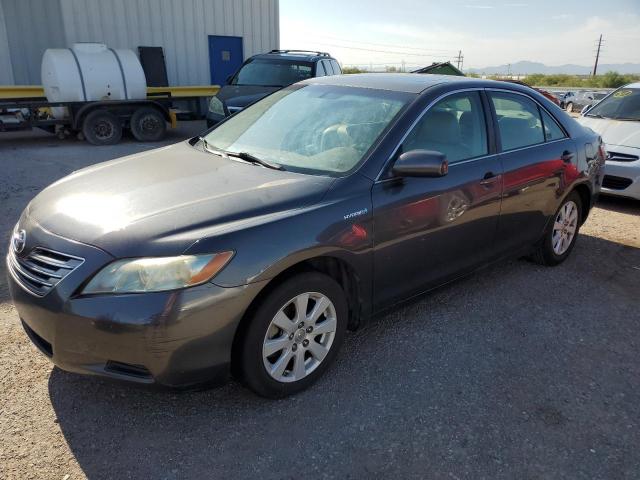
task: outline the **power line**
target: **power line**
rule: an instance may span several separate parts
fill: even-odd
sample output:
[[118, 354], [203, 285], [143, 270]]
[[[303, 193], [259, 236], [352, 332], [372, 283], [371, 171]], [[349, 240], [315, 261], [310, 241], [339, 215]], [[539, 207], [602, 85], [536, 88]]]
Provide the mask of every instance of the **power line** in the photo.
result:
[[316, 35], [317, 38], [322, 38], [340, 41], [343, 42], [356, 43], [368, 45], [387, 47], [404, 49], [417, 50], [424, 52], [427, 51], [434, 52], [449, 53], [453, 53], [456, 51], [453, 49], [425, 49], [420, 47], [416, 47], [394, 44], [379, 43], [363, 41], [334, 37], [322, 35]]
[[350, 47], [342, 45], [326, 43], [322, 42], [318, 42], [319, 45], [341, 48], [352, 50], [364, 51], [380, 53], [392, 54], [397, 55], [405, 55], [422, 57], [443, 58], [451, 58], [451, 55], [437, 55], [426, 53], [423, 54], [410, 52], [404, 52], [365, 48], [357, 47]]

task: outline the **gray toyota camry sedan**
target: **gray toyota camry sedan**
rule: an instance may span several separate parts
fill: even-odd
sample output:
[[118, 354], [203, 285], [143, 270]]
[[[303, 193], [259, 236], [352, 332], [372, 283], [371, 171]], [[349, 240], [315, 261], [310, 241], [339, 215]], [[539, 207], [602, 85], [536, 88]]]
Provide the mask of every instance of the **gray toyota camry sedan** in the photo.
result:
[[277, 91], [217, 125], [198, 138], [80, 170], [46, 188], [30, 202], [15, 226], [7, 259], [10, 290], [25, 331], [34, 344], [61, 369], [142, 383], [181, 387], [223, 381], [232, 373], [261, 396], [278, 397], [300, 391], [318, 379], [336, 358], [346, 331], [364, 324], [371, 315], [501, 259], [527, 255], [543, 265], [560, 265], [570, 254], [601, 185], [604, 159], [601, 139], [532, 89], [519, 85], [457, 77], [409, 74], [368, 74], [313, 78]]

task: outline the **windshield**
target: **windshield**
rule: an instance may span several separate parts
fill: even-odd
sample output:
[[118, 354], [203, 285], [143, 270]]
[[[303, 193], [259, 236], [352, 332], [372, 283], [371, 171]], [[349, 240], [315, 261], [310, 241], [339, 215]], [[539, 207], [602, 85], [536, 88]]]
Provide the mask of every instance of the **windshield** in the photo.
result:
[[636, 88], [625, 88], [623, 87], [594, 106], [586, 115], [592, 117], [599, 117], [624, 120], [640, 120], [640, 89]]
[[299, 62], [255, 59], [243, 66], [233, 79], [231, 85], [272, 86], [287, 86], [312, 76], [312, 64], [308, 62]]
[[415, 96], [408, 93], [327, 85], [309, 85], [301, 87], [297, 86], [278, 91], [231, 117], [208, 134], [205, 138], [208, 146], [225, 151], [249, 153], [264, 160], [291, 170], [307, 173], [340, 174], [353, 169], [364, 157], [376, 140], [399, 112]]

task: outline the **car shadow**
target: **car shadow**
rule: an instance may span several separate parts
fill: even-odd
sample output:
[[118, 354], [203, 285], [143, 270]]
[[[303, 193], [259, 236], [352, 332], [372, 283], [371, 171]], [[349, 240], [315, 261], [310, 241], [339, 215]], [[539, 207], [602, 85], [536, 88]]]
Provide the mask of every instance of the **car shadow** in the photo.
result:
[[385, 476], [448, 477], [447, 471], [459, 476], [497, 477], [506, 464], [513, 476], [573, 476], [621, 478], [638, 457], [624, 436], [629, 419], [637, 418], [637, 287], [640, 249], [581, 234], [573, 255], [561, 267], [545, 268], [526, 261], [508, 261], [487, 268], [373, 319], [365, 328], [349, 334], [335, 365], [311, 389], [289, 398], [274, 401], [258, 398], [235, 381], [216, 389], [180, 392], [150, 389], [52, 370], [48, 383], [49, 397], [65, 440], [87, 478], [283, 478], [308, 477], [369, 478]]
[[640, 200], [604, 195], [600, 195], [596, 204], [596, 206], [605, 210], [634, 215], [640, 215]]

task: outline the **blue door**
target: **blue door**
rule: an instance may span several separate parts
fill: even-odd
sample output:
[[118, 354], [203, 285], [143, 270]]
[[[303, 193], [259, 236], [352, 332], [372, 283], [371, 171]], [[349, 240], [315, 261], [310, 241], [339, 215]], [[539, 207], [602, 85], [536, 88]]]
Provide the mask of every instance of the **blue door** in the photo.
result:
[[212, 85], [222, 85], [226, 84], [226, 78], [236, 72], [243, 62], [243, 48], [242, 37], [209, 35], [210, 71]]

